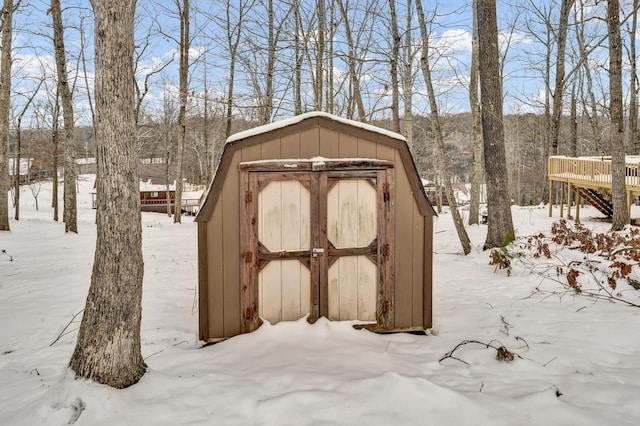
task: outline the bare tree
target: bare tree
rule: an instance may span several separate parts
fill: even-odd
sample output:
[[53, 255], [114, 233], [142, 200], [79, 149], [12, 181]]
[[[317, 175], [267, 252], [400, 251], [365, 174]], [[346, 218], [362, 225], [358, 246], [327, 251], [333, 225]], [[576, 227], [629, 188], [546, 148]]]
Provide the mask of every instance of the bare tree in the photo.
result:
[[620, 31], [620, 20], [619, 15], [620, 11], [619, 0], [607, 0], [607, 18], [609, 41], [609, 90], [611, 95], [610, 104], [611, 134], [612, 178], [612, 194], [613, 210], [612, 231], [620, 231], [630, 222], [627, 201], [625, 167], [624, 124], [624, 115], [622, 99], [622, 43]]
[[477, 0], [477, 11], [479, 46], [479, 73], [481, 89], [482, 121], [484, 156], [487, 186], [488, 222], [487, 238], [484, 245], [484, 249], [502, 246], [514, 237], [514, 233], [508, 193], [508, 183], [504, 137], [502, 92], [501, 88], [496, 9], [496, 0]]
[[[27, 98], [26, 102], [16, 119], [16, 146], [15, 150], [16, 152], [14, 160], [14, 178], [15, 206], [14, 219], [19, 221], [19, 216], [20, 210], [19, 206], [20, 192], [20, 171], [22, 134], [21, 129], [22, 121], [31, 104], [43, 83], [41, 79], [37, 87]], [[27, 159], [27, 169], [29, 169], [29, 159]]]
[[433, 86], [429, 61], [430, 50], [429, 37], [426, 26], [426, 22], [421, 0], [416, 0], [416, 6], [422, 41], [422, 47], [421, 66], [429, 98], [431, 125], [440, 167], [440, 172], [443, 179], [446, 193], [451, 213], [453, 218], [457, 233], [465, 255], [469, 254], [471, 250], [471, 243], [464, 227], [464, 224], [458, 210], [451, 182], [451, 175], [446, 156], [436, 97]]
[[53, 36], [59, 91], [62, 104], [64, 128], [65, 132], [64, 147], [65, 147], [64, 164], [64, 190], [63, 221], [65, 224], [65, 232], [70, 232], [77, 233], [77, 201], [76, 197], [77, 173], [75, 162], [75, 147], [74, 124], [72, 92], [69, 86], [66, 65], [66, 55], [64, 43], [64, 29], [62, 19], [61, 5], [59, 0], [51, 0], [51, 6], [48, 12], [52, 14], [54, 36]]
[[392, 49], [390, 59], [390, 70], [392, 97], [391, 109], [392, 113], [392, 129], [399, 134], [401, 130], [400, 125], [399, 102], [398, 64], [400, 56], [401, 37], [399, 32], [397, 16], [395, 4], [395, 0], [389, 0], [390, 20], [391, 27]]
[[12, 38], [14, 5], [12, 0], [4, 0], [4, 6], [2, 10], [2, 24], [0, 28], [2, 33], [2, 42], [0, 72], [0, 231], [10, 231], [9, 218], [9, 206], [7, 194], [9, 190], [8, 155], [8, 143], [11, 84]]
[[174, 223], [181, 223], [181, 209], [183, 185], [183, 176], [186, 130], [186, 111], [188, 96], [189, 51], [191, 44], [189, 25], [190, 18], [189, 13], [190, 0], [175, 0], [179, 14], [180, 24], [180, 43], [179, 66], [179, 100], [178, 133], [177, 171], [175, 189], [175, 200]]
[[636, 42], [637, 24], [637, 12], [640, 5], [640, 0], [633, 0], [633, 8], [631, 21], [631, 25], [629, 29], [629, 63], [630, 67], [629, 76], [629, 111], [628, 128], [627, 132], [628, 136], [627, 152], [634, 154], [640, 154], [640, 139], [638, 133], [638, 87], [637, 64]]
[[552, 128], [551, 141], [554, 155], [558, 155], [558, 143], [560, 128], [560, 122], [562, 114], [563, 106], [562, 102], [565, 83], [565, 59], [566, 43], [568, 23], [569, 16], [574, 0], [562, 0], [560, 15], [557, 33], [557, 49], [555, 79], [555, 88], [553, 94], [553, 109]]
[[97, 150], [97, 232], [96, 249], [91, 284], [75, 349], [69, 366], [80, 377], [87, 378], [117, 388], [124, 388], [137, 383], [147, 369], [141, 355], [140, 338], [141, 304], [143, 273], [140, 206], [137, 172], [137, 145], [134, 110], [133, 65], [135, 0], [91, 0], [95, 18], [95, 68], [96, 72], [95, 91], [96, 113], [95, 131]]
[[404, 37], [402, 81], [404, 110], [402, 124], [404, 135], [407, 139], [408, 148], [413, 151], [413, 106], [414, 76], [413, 67], [414, 55], [414, 51], [412, 39], [412, 0], [407, 0], [406, 15], [406, 25]]
[[473, 16], [472, 43], [471, 71], [470, 75], [469, 94], [471, 110], [473, 118], [472, 133], [472, 163], [469, 218], [468, 221], [469, 225], [475, 224], [479, 224], [479, 209], [483, 167], [482, 166], [482, 118], [480, 104], [478, 98], [479, 60], [478, 51], [477, 6], [476, 7], [477, 0], [473, 0], [472, 12]]

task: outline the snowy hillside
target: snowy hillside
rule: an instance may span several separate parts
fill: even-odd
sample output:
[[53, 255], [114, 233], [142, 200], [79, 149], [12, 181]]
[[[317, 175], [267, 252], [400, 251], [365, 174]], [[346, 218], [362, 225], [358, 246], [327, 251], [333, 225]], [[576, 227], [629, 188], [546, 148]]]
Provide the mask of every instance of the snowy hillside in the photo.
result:
[[[71, 355], [90, 280], [95, 244], [94, 211], [89, 200], [94, 176], [83, 175], [79, 187], [79, 235], [64, 235], [64, 224], [52, 222], [51, 185], [42, 187], [38, 212], [28, 187], [23, 188], [20, 221], [11, 220], [11, 231], [0, 236], [0, 425], [185, 425], [517, 425], [640, 425], [640, 338], [640, 308], [574, 294], [552, 280], [543, 280], [520, 261], [512, 261], [512, 275], [488, 265], [489, 254], [478, 249], [484, 241], [486, 226], [469, 228], [475, 250], [467, 257], [462, 256], [450, 215], [444, 212], [434, 223], [434, 328], [425, 335], [398, 334], [380, 335], [354, 330], [350, 324], [321, 320], [310, 326], [305, 320], [263, 326], [256, 332], [205, 347], [197, 339], [197, 279], [196, 226], [188, 216], [180, 226], [161, 213], [142, 213], [145, 268], [141, 349], [149, 370], [140, 383], [122, 391], [75, 379], [66, 367]], [[547, 208], [512, 208], [518, 237], [549, 230], [554, 218], [547, 218]], [[439, 360], [466, 339], [504, 347], [516, 356], [512, 362], [496, 360], [496, 350], [474, 342], [458, 347], [451, 358]], [[585, 208], [580, 212], [586, 227], [604, 231], [609, 226], [590, 217], [598, 215], [594, 208]], [[627, 299], [640, 304], [640, 292], [623, 284], [616, 290]], [[556, 257], [576, 255], [570, 249], [553, 253]]]

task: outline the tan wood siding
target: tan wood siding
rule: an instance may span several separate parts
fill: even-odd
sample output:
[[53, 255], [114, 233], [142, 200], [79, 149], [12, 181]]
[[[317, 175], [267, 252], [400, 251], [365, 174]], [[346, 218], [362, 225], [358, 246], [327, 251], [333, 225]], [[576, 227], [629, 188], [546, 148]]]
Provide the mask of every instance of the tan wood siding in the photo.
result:
[[424, 287], [423, 283], [424, 265], [424, 253], [423, 251], [425, 246], [424, 241], [424, 219], [421, 215], [415, 202], [412, 211], [412, 224], [413, 228], [412, 239], [412, 255], [413, 295], [412, 322], [414, 327], [422, 325], [424, 318], [423, 314], [424, 298]]
[[282, 158], [287, 159], [293, 159], [300, 158], [300, 133], [295, 133], [290, 135], [284, 136], [281, 139], [281, 154]]
[[235, 151], [231, 162], [232, 166], [229, 168], [221, 194], [223, 233], [223, 252], [215, 255], [224, 255], [224, 270], [223, 275], [224, 287], [223, 291], [224, 303], [224, 337], [240, 334], [240, 291], [238, 285], [240, 281], [240, 236], [239, 193], [240, 189], [238, 165], [241, 157], [241, 151]]
[[273, 159], [282, 158], [281, 153], [281, 143], [280, 139], [274, 139], [261, 144], [261, 159]]
[[300, 133], [300, 158], [310, 158], [318, 156], [320, 151], [320, 145], [319, 128], [315, 128], [306, 130]]
[[424, 262], [423, 283], [424, 287], [423, 296], [424, 302], [423, 311], [424, 315], [423, 328], [431, 328], [432, 326], [433, 299], [432, 292], [433, 250], [433, 216], [429, 215], [424, 217], [424, 252], [423, 250]]
[[365, 139], [359, 138], [357, 145], [357, 157], [364, 158], [377, 158], [377, 144]]
[[[205, 312], [200, 313], [200, 337], [208, 339], [234, 336], [241, 332], [241, 274], [243, 263], [240, 251], [240, 209], [244, 207], [244, 194], [240, 187], [239, 162], [244, 161], [322, 157], [333, 158], [373, 158], [395, 162], [395, 167], [383, 172], [389, 174], [394, 182], [392, 214], [396, 221], [391, 220], [395, 246], [392, 251], [390, 274], [394, 277], [391, 323], [393, 329], [428, 327], [432, 326], [432, 242], [434, 210], [424, 198], [422, 188], [414, 165], [403, 141], [388, 136], [324, 118], [315, 118], [227, 144], [219, 173], [196, 220], [205, 227], [199, 230], [199, 287], [200, 306]], [[317, 317], [318, 306], [324, 307], [322, 314], [326, 316], [329, 296], [321, 287], [321, 294], [309, 296], [311, 306], [303, 308], [312, 311], [311, 320]], [[325, 257], [321, 257], [310, 273], [323, 275], [321, 282], [327, 282]], [[314, 191], [329, 191], [328, 183], [325, 175], [323, 179], [314, 184]], [[312, 202], [312, 208], [321, 211], [327, 200], [322, 198]], [[328, 252], [329, 247], [320, 242], [318, 231], [310, 238]], [[326, 216], [319, 221], [326, 223]]]
[[396, 210], [395, 237], [396, 241], [395, 250], [395, 290], [395, 327], [400, 328], [412, 327], [413, 291], [414, 278], [413, 273], [412, 239], [413, 231], [413, 225], [412, 220], [406, 220], [407, 212], [413, 212], [413, 195], [402, 164], [399, 160], [396, 164], [396, 190], [395, 194]]
[[224, 329], [224, 312], [225, 308], [224, 297], [224, 269], [225, 259], [223, 228], [224, 225], [221, 202], [213, 210], [212, 220], [208, 222], [207, 231], [207, 235], [209, 259], [209, 296], [208, 300], [209, 318], [209, 335], [218, 337], [225, 336]]
[[349, 134], [340, 133], [339, 136], [339, 157], [346, 158], [352, 157], [353, 158], [358, 158], [358, 141], [357, 137]]
[[319, 155], [324, 157], [331, 158], [339, 158], [339, 136], [337, 132], [329, 129], [324, 128], [320, 128], [320, 151]]
[[198, 260], [198, 297], [199, 303], [205, 305], [204, 310], [201, 306], [199, 310], [199, 339], [203, 340], [212, 334], [209, 327], [209, 313], [211, 309], [210, 303], [209, 292], [210, 285], [208, 271], [209, 269], [207, 263], [209, 258], [208, 254], [207, 223], [200, 223], [197, 225], [198, 231], [198, 251], [199, 255]]

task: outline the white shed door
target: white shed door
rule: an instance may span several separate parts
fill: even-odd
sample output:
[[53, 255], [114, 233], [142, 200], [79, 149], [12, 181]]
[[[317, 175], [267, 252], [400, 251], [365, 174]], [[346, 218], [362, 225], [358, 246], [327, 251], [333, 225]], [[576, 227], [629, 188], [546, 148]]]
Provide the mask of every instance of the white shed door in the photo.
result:
[[[284, 181], [273, 181], [260, 191], [258, 203], [258, 240], [270, 253], [279, 253], [309, 251], [310, 247], [310, 193], [298, 180], [286, 180]], [[272, 323], [287, 320], [296, 320], [310, 313], [310, 269], [300, 261], [295, 259], [279, 260], [271, 260], [258, 274], [258, 307], [262, 317]]]
[[[241, 175], [244, 198], [241, 233], [242, 266], [241, 307], [243, 332], [254, 330], [259, 324], [260, 317], [272, 323], [299, 319], [309, 314], [312, 322], [322, 315], [333, 320], [357, 320], [376, 323], [382, 329], [392, 329], [393, 279], [393, 225], [391, 193], [393, 175], [387, 163], [384, 168], [374, 169], [303, 171], [278, 170], [268, 171], [244, 169]], [[263, 167], [274, 167], [270, 162]]]
[[[343, 179], [336, 182], [327, 193], [327, 229], [329, 242], [334, 249], [364, 248], [376, 243], [377, 234], [377, 208], [376, 189], [368, 179]], [[378, 266], [366, 255], [342, 255], [330, 266], [328, 272], [328, 317], [333, 320], [353, 320], [376, 321], [377, 285]]]

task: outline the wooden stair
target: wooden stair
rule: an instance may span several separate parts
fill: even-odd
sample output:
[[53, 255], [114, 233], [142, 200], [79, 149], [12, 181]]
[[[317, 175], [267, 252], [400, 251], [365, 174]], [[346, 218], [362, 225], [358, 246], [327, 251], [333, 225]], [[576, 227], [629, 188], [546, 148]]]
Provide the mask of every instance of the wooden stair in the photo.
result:
[[586, 199], [589, 203], [609, 218], [613, 218], [613, 206], [611, 202], [605, 198], [602, 194], [597, 191], [593, 189], [587, 188], [579, 188], [579, 192], [582, 197]]

